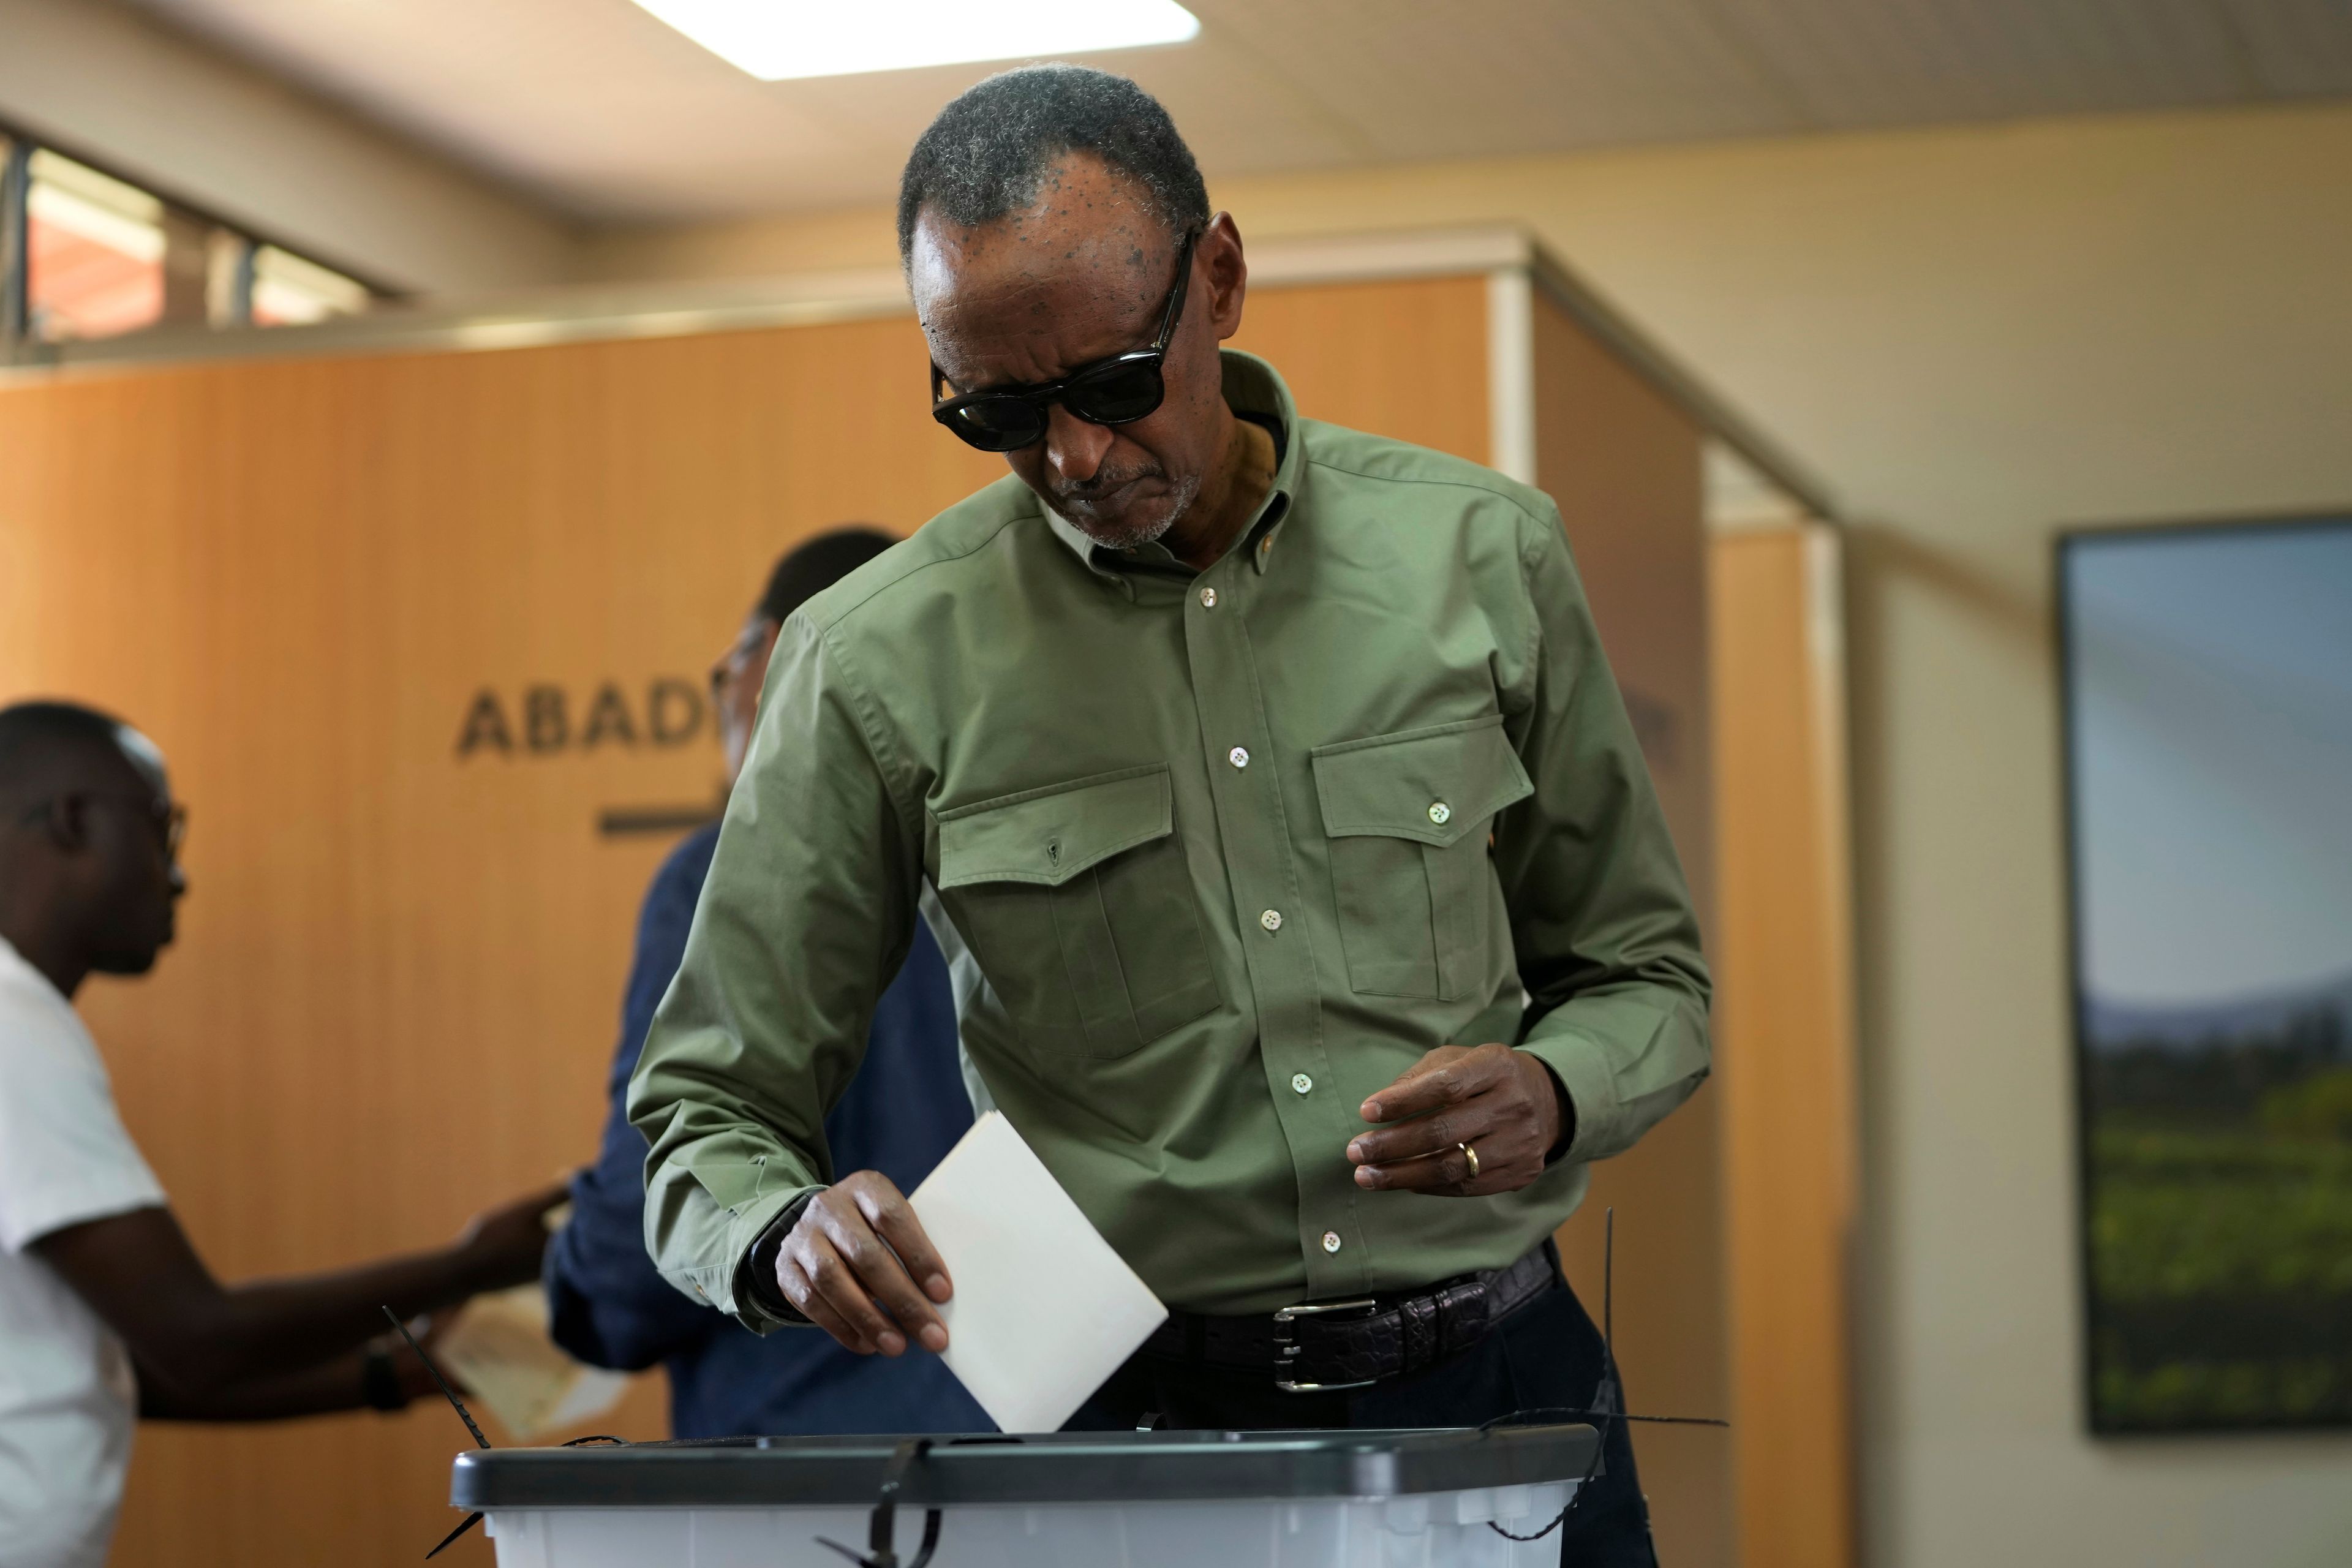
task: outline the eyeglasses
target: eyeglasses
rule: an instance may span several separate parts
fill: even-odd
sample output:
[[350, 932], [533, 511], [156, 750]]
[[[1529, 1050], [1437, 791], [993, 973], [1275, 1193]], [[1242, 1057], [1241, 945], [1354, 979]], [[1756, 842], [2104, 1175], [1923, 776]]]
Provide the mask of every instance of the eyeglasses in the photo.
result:
[[1034, 386], [1007, 386], [940, 399], [944, 379], [935, 363], [931, 368], [934, 418], [971, 447], [983, 451], [1008, 452], [1034, 446], [1046, 436], [1052, 405], [1058, 404], [1079, 419], [1103, 426], [1118, 426], [1140, 420], [1159, 409], [1165, 395], [1163, 363], [1187, 297], [1191, 261], [1199, 230], [1186, 233], [1180, 247], [1175, 279], [1164, 308], [1159, 333], [1150, 347], [1098, 360], [1060, 379]]
[[754, 653], [765, 627], [756, 619], [744, 628], [736, 640], [709, 670], [708, 682], [709, 699], [714, 705], [723, 705], [730, 687], [744, 674], [746, 665]]
[[175, 863], [187, 834], [188, 814], [185, 805], [151, 795], [122, 794], [99, 795], [93, 793], [89, 798], [97, 798], [143, 808], [156, 831], [167, 860]]

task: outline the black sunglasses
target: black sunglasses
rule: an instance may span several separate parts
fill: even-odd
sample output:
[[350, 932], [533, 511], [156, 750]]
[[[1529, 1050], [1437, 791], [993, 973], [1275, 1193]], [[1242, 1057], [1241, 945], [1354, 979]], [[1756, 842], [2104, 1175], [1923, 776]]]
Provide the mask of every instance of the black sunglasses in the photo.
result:
[[1159, 333], [1150, 347], [1099, 360], [1059, 379], [1034, 386], [1000, 387], [941, 400], [943, 378], [935, 363], [931, 367], [934, 418], [971, 447], [989, 452], [1007, 452], [1033, 446], [1046, 435], [1051, 406], [1058, 404], [1082, 421], [1113, 426], [1142, 419], [1160, 408], [1165, 395], [1163, 363], [1187, 296], [1191, 262], [1199, 230], [1186, 233], [1180, 247], [1175, 279], [1165, 306]]

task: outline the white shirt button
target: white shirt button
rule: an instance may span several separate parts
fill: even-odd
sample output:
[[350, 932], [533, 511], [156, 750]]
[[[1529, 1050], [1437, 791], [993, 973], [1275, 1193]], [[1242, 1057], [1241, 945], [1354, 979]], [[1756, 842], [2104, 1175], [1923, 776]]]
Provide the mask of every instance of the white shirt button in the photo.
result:
[[1309, 1075], [1302, 1072], [1294, 1075], [1291, 1080], [1291, 1086], [1297, 1094], [1304, 1095], [1309, 1093], [1313, 1087], [1313, 1080]]
[[1204, 587], [1200, 590], [1199, 598], [1204, 608], [1214, 608], [1219, 599], [1214, 587]]
[[1229, 763], [1236, 769], [1243, 769], [1248, 765], [1250, 759], [1248, 752], [1244, 748], [1237, 746], [1231, 749], [1228, 754]]
[[1451, 810], [1446, 803], [1441, 801], [1431, 804], [1426, 814], [1433, 824], [1443, 826], [1450, 819]]
[[1262, 927], [1268, 932], [1277, 931], [1282, 925], [1283, 918], [1279, 911], [1270, 909], [1264, 911], [1259, 918]]
[[1336, 1254], [1342, 1247], [1342, 1239], [1337, 1232], [1327, 1230], [1320, 1240], [1326, 1253]]

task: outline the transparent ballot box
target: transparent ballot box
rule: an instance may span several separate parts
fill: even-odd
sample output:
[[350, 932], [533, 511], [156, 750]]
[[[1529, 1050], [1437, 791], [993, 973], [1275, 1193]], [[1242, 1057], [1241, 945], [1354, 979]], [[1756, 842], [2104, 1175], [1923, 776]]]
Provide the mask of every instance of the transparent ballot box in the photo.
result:
[[501, 1568], [843, 1568], [851, 1561], [910, 1568], [928, 1556], [936, 1568], [1553, 1568], [1560, 1555], [1557, 1520], [1595, 1466], [1600, 1439], [1591, 1426], [1563, 1425], [1509, 1428], [1282, 1433], [1149, 1432], [958, 1438], [799, 1437], [466, 1452], [454, 1464], [452, 1504], [484, 1513]]

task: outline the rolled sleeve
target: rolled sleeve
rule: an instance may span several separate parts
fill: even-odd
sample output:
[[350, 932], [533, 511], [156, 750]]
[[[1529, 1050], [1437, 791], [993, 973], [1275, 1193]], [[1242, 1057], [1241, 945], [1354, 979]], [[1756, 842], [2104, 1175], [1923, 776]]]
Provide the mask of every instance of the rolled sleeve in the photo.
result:
[[912, 935], [921, 845], [908, 835], [837, 652], [804, 616], [794, 616], [776, 647], [749, 758], [730, 800], [680, 968], [659, 1008], [630, 1089], [628, 1117], [647, 1141], [646, 1247], [672, 1284], [762, 1333], [781, 1324], [742, 1289], [745, 1258], [781, 1214], [835, 1177], [824, 1120], [857, 1072], [876, 1004], [905, 956]]

